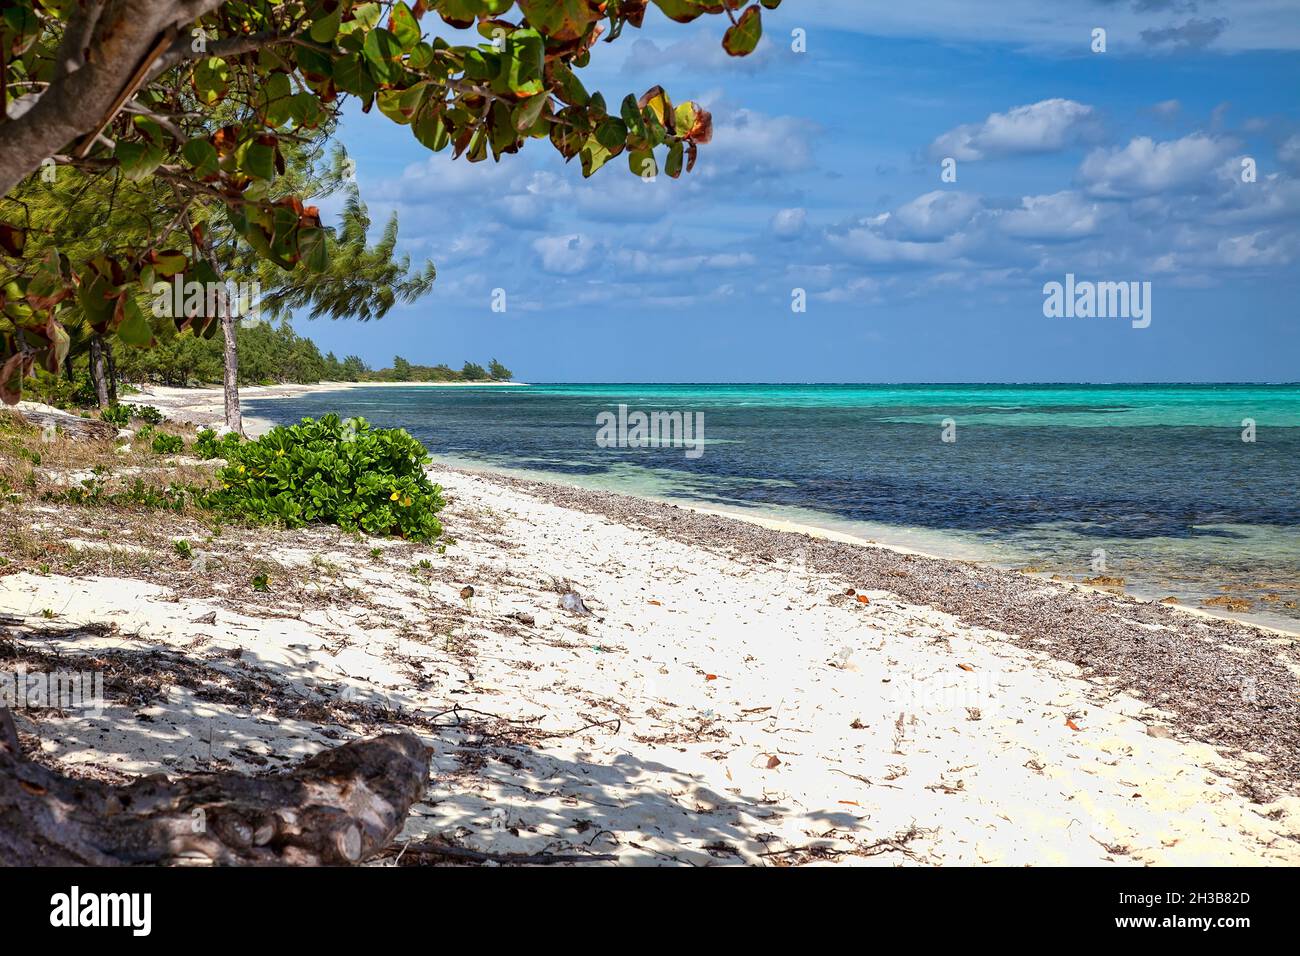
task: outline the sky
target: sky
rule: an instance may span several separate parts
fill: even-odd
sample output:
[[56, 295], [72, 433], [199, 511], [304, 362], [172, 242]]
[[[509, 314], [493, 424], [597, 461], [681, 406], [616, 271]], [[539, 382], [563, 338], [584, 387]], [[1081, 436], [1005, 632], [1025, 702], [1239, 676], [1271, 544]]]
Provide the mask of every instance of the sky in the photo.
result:
[[[714, 136], [692, 173], [643, 183], [620, 156], [589, 180], [540, 139], [499, 163], [469, 164], [422, 148], [407, 128], [348, 104], [340, 131], [377, 229], [396, 211], [402, 252], [437, 265], [432, 293], [371, 323], [295, 318], [295, 327], [326, 349], [385, 367], [396, 353], [422, 365], [499, 359], [527, 382], [785, 382], [1300, 381], [1300, 0], [927, 0], [923, 3], [868, 3], [863, 0], [786, 0], [777, 11], [764, 11], [765, 38], [751, 58], [731, 59], [720, 48], [725, 20], [708, 15], [687, 26], [669, 22], [652, 7], [644, 27], [597, 46], [582, 80], [612, 103], [661, 83], [675, 102], [694, 100], [713, 112]], [[1150, 325], [1137, 327], [1127, 318], [1045, 316], [1044, 285], [1076, 281], [1150, 283]], [[456, 37], [430, 14], [424, 29]], [[505, 312], [492, 311], [494, 290], [505, 292]], [[1105, 52], [1095, 52], [1097, 28], [1105, 30]]]

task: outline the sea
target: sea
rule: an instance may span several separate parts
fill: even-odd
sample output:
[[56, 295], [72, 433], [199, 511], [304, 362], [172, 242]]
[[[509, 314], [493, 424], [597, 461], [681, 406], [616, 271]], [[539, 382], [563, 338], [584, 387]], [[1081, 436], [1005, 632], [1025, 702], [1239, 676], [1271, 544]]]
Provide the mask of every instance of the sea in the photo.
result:
[[[1300, 384], [1029, 385], [685, 384], [545, 384], [516, 387], [359, 387], [247, 402], [248, 412], [283, 424], [332, 412], [410, 431], [441, 463], [504, 471], [717, 510], [796, 522], [893, 546], [1073, 580], [1123, 579], [1124, 591], [1147, 599], [1174, 597], [1190, 607], [1225, 596], [1245, 603], [1235, 615], [1295, 632], [1300, 626]], [[619, 436], [620, 405], [623, 420], [636, 422], [635, 412], [679, 413], [702, 426], [702, 441], [685, 446], [668, 435], [643, 447], [635, 430]]]

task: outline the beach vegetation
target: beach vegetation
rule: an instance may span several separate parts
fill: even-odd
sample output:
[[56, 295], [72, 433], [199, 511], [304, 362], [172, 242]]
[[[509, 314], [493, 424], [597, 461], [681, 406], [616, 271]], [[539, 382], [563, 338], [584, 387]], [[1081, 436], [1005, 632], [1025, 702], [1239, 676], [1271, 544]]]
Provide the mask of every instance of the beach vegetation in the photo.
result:
[[363, 419], [340, 420], [335, 414], [316, 420], [305, 418], [297, 425], [276, 427], [256, 441], [228, 446], [228, 464], [217, 473], [221, 486], [212, 496], [212, 504], [225, 512], [252, 521], [295, 527], [316, 523], [336, 524], [345, 530], [377, 535], [392, 535], [426, 543], [438, 537], [442, 530], [437, 514], [444, 504], [440, 487], [430, 481], [424, 470], [430, 459], [423, 445], [402, 429], [374, 429]]

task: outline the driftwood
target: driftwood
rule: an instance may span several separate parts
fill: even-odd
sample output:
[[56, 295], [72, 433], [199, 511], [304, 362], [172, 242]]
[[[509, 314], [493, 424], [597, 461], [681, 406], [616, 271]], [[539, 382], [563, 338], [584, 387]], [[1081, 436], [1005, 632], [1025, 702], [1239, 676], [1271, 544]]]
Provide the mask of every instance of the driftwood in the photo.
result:
[[441, 858], [451, 860], [519, 866], [618, 861], [618, 856], [608, 854], [493, 853], [452, 845], [440, 837], [430, 837], [417, 842], [407, 843], [400, 852], [396, 861], [400, 865], [414, 866], [425, 865], [427, 860]]
[[78, 416], [44, 411], [23, 407], [9, 411], [35, 427], [42, 428], [52, 425], [61, 430], [63, 434], [79, 439], [103, 440], [115, 438], [119, 429], [113, 424], [97, 419], [82, 418]]
[[423, 795], [429, 771], [431, 751], [412, 734], [402, 733], [355, 741], [313, 756], [291, 770], [266, 776], [220, 773], [197, 774], [173, 780], [159, 773], [118, 788], [98, 781], [69, 778], [23, 757], [10, 712], [0, 708], [0, 865], [123, 865], [142, 864], [333, 865], [358, 863], [380, 852], [401, 830], [412, 804]]

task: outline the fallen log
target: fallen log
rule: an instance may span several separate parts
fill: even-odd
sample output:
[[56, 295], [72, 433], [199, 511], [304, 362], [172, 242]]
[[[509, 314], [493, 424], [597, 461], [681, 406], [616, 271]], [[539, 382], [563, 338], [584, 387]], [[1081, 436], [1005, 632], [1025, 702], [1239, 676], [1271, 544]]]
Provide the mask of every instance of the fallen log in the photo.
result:
[[43, 429], [51, 425], [63, 434], [75, 439], [106, 440], [115, 438], [119, 430], [117, 426], [99, 419], [87, 418], [56, 411], [47, 411], [33, 407], [28, 403], [22, 403], [15, 409], [10, 410], [10, 414], [35, 427]]
[[359, 740], [317, 754], [294, 768], [274, 775], [252, 776], [230, 772], [197, 774], [174, 779], [159, 773], [119, 787], [97, 781], [69, 778], [23, 757], [11, 713], [0, 708], [0, 866], [217, 864], [222, 865], [343, 865], [359, 863], [381, 851], [401, 830], [411, 806], [424, 794], [432, 752], [414, 734], [400, 733]]

